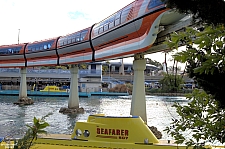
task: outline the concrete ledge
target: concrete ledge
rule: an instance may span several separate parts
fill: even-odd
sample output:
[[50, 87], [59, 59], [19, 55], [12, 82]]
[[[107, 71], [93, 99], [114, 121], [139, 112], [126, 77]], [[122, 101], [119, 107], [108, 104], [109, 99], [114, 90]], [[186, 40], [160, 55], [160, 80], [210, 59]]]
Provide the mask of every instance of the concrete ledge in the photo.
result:
[[[79, 97], [86, 97], [88, 98], [92, 96], [127, 96], [130, 94], [126, 93], [122, 93], [108, 92], [79, 92]], [[65, 92], [48, 92], [32, 91], [27, 91], [27, 95], [30, 96], [48, 96], [65, 97], [69, 97], [69, 93]], [[0, 90], [0, 95], [6, 95], [15, 96], [19, 96], [19, 91], [17, 90]]]

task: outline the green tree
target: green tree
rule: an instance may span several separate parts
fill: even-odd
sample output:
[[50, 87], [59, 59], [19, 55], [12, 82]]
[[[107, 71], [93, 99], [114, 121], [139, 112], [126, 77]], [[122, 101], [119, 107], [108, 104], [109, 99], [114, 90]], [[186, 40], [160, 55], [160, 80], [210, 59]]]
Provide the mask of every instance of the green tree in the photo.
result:
[[80, 63], [79, 65], [79, 69], [88, 69], [88, 64], [86, 63]]
[[63, 70], [67, 69], [67, 67], [62, 65], [63, 66], [55, 66], [55, 68], [53, 67], [55, 69], [63, 69]]
[[159, 81], [160, 84], [162, 84], [162, 90], [165, 92], [170, 92], [174, 93], [178, 92], [181, 88], [181, 86], [179, 85], [183, 84], [184, 81], [183, 80], [181, 76], [170, 74], [164, 74], [164, 78]]
[[58, 66], [42, 66], [39, 68], [44, 69], [67, 69], [67, 65], [62, 65]]
[[107, 65], [102, 65], [102, 74], [106, 74], [106, 73], [109, 69]]
[[[224, 60], [225, 51], [224, 47], [225, 39], [224, 31], [225, 17], [225, 0], [217, 0], [213, 1], [209, 0], [188, 0], [184, 1], [176, 0], [161, 0], [166, 2], [169, 8], [174, 8], [180, 12], [193, 15], [194, 20], [198, 19], [201, 22], [208, 23], [208, 25], [202, 23], [200, 28], [187, 28], [185, 32], [171, 34], [171, 40], [167, 39], [166, 43], [170, 49], [178, 49], [178, 46], [185, 45], [186, 49], [185, 50], [174, 55], [174, 59], [180, 62], [186, 63], [186, 69], [189, 77], [194, 79], [197, 84], [204, 89], [205, 92], [198, 90], [194, 91], [190, 96], [186, 97], [192, 101], [186, 106], [175, 104], [175, 106], [180, 117], [178, 120], [174, 120], [172, 127], [167, 127], [168, 133], [172, 135], [178, 143], [186, 142], [189, 146], [194, 145], [198, 148], [204, 148], [201, 143], [207, 141], [212, 143], [216, 140], [222, 143], [225, 143], [225, 117], [224, 109], [225, 107], [225, 103], [223, 96], [225, 89], [225, 81], [224, 76], [225, 66]], [[187, 136], [183, 135], [186, 132], [190, 133], [191, 138], [187, 140]]]
[[[193, 78], [195, 81], [204, 91], [195, 90], [193, 94], [186, 96], [190, 101], [187, 106], [182, 106], [178, 104], [174, 104], [180, 117], [179, 120], [176, 120], [172, 123], [174, 127], [167, 127], [167, 132], [173, 136], [178, 143], [186, 142], [188, 146], [192, 145], [199, 146], [203, 148], [202, 143], [206, 141], [213, 143], [216, 140], [222, 143], [225, 143], [225, 111], [224, 113], [225, 103], [223, 97], [225, 89], [225, 78], [224, 80], [225, 72], [225, 38], [224, 25], [213, 26], [209, 26], [205, 25], [203, 30], [199, 30], [196, 28], [187, 28], [185, 32], [175, 33], [171, 35], [171, 40], [168, 39], [165, 43], [172, 49], [177, 49], [181, 45], [186, 45], [184, 51], [176, 53], [177, 54], [173, 55], [174, 59], [180, 62], [186, 63], [186, 70], [190, 78]], [[191, 135], [190, 139], [186, 139], [188, 137], [183, 134], [189, 132]]]
[[162, 68], [162, 64], [160, 62], [153, 60], [149, 58], [146, 58], [146, 64], [149, 64], [154, 65], [158, 67]]
[[[165, 129], [166, 130], [168, 134], [175, 138], [176, 142], [176, 143], [181, 144], [185, 142], [188, 146], [194, 146], [199, 149], [204, 148], [205, 143], [214, 143], [215, 141], [219, 141], [224, 144], [225, 140], [225, 112], [223, 109], [219, 109], [218, 107], [218, 103], [212, 96], [207, 94], [202, 90], [197, 90], [197, 89], [192, 92], [192, 94], [189, 94], [185, 97], [190, 101], [187, 105], [183, 106], [177, 103], [173, 106], [176, 108], [176, 111], [180, 117], [180, 119], [173, 119], [173, 121], [170, 126]], [[189, 136], [191, 133], [191, 137]]]
[[178, 11], [182, 13], [191, 14], [193, 14], [193, 16], [195, 20], [197, 19], [207, 23], [216, 25], [221, 24], [225, 24], [225, 1], [223, 0], [161, 0], [164, 1], [166, 3], [168, 8], [174, 8]]
[[109, 70], [109, 68], [110, 62], [108, 61], [106, 61], [106, 63], [102, 65], [102, 74], [106, 74]]
[[176, 60], [180, 62], [187, 63], [187, 72], [190, 78], [193, 78], [199, 86], [201, 86], [208, 94], [212, 94], [215, 99], [218, 100], [220, 107], [225, 108], [224, 92], [225, 90], [225, 78], [224, 80], [225, 72], [225, 43], [224, 45], [225, 39], [225, 34], [224, 27], [225, 26], [221, 25], [216, 27], [212, 26], [205, 26], [205, 28], [202, 32], [194, 28], [186, 28], [186, 32], [182, 32], [178, 34], [177, 33], [171, 34], [171, 40], [167, 40], [166, 44], [172, 49], [178, 49], [180, 43], [186, 45], [186, 49], [184, 51], [176, 53], [173, 57]]

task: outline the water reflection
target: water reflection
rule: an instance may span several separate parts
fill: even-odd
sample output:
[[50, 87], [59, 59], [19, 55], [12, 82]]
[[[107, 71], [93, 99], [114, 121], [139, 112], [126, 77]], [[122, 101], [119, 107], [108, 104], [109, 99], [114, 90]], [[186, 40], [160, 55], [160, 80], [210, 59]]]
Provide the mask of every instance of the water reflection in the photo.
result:
[[[26, 129], [25, 124], [31, 124], [34, 116], [40, 118], [52, 112], [52, 115], [48, 116], [45, 120], [51, 125], [46, 130], [50, 133], [58, 133], [71, 134], [73, 130], [75, 124], [77, 120], [87, 120], [88, 115], [92, 114], [103, 113], [107, 115], [111, 115], [115, 116], [117, 115], [121, 115], [125, 116], [130, 115], [131, 101], [131, 97], [100, 97], [94, 96], [90, 98], [80, 98], [80, 107], [84, 107], [86, 113], [74, 115], [64, 115], [58, 112], [61, 107], [67, 107], [68, 103], [68, 97], [31, 97], [35, 101], [34, 105], [20, 107], [12, 104], [19, 99], [17, 97], [9, 96], [0, 96], [0, 119], [0, 136], [4, 136], [7, 134], [22, 135], [25, 129]], [[188, 101], [183, 97], [174, 97], [152, 96], [146, 96], [146, 103], [148, 123], [149, 126], [156, 126], [162, 133], [162, 130], [169, 126], [172, 118], [178, 116], [175, 110], [172, 106], [174, 102], [178, 102], [182, 104], [187, 104]], [[163, 131], [163, 138], [168, 137]]]

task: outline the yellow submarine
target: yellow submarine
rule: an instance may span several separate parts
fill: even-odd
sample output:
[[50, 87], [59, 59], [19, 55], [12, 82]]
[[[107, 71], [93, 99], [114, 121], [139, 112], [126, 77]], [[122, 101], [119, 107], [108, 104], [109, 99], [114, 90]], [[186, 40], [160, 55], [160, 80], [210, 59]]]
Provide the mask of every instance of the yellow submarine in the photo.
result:
[[[32, 148], [45, 149], [106, 149], [186, 149], [186, 145], [178, 145], [171, 141], [165, 140], [158, 140], [148, 127], [144, 121], [138, 116], [126, 116], [128, 117], [120, 116], [106, 116], [102, 114], [96, 115], [90, 115], [87, 121], [77, 121], [74, 128], [72, 135], [56, 134], [50, 134], [43, 136], [39, 136]], [[0, 149], [8, 148], [12, 148], [15, 146], [12, 144], [6, 144], [5, 142], [1, 142]], [[215, 148], [225, 149], [225, 148], [221, 146], [213, 147], [208, 145], [207, 149], [217, 149]]]
[[59, 87], [55, 86], [47, 86], [43, 89], [45, 90], [39, 90], [42, 92], [69, 92], [69, 89], [61, 90]]

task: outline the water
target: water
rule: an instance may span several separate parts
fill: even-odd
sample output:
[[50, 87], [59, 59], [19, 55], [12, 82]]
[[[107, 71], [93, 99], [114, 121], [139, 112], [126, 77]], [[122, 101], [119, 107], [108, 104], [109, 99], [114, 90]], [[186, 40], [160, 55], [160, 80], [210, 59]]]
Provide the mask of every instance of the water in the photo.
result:
[[[61, 107], [67, 107], [68, 103], [68, 97], [31, 97], [35, 101], [34, 105], [22, 106], [22, 107], [12, 104], [18, 100], [18, 96], [0, 96], [0, 136], [4, 136], [10, 134], [14, 136], [22, 136], [22, 135], [26, 129], [26, 124], [32, 124], [33, 117], [41, 118], [51, 112], [54, 113], [45, 119], [51, 125], [45, 129], [50, 133], [72, 134], [73, 129], [76, 121], [81, 120], [87, 120], [88, 115], [102, 113], [114, 116], [121, 115], [125, 116], [130, 115], [131, 98], [117, 97], [100, 97], [94, 96], [90, 98], [80, 98], [80, 107], [82, 107], [86, 110], [84, 114], [70, 115], [64, 115], [58, 112]], [[167, 134], [163, 131], [168, 125], [169, 127], [173, 117], [176, 118], [178, 116], [175, 110], [172, 106], [174, 102], [178, 102], [181, 104], [186, 104], [188, 101], [183, 97], [174, 97], [152, 96], [146, 96], [147, 120], [149, 126], [153, 126], [157, 127], [159, 131], [161, 131], [163, 135], [163, 139], [167, 139]]]

